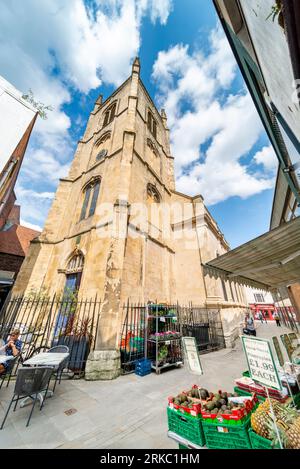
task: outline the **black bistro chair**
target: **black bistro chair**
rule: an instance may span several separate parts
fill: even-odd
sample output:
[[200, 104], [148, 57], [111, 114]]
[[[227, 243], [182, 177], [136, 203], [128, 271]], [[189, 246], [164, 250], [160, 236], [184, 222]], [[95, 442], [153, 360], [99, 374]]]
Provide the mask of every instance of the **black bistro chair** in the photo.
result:
[[[29, 397], [33, 400], [33, 403], [29, 417], [27, 421], [26, 427], [28, 426], [36, 403], [38, 399], [41, 392], [45, 391], [45, 397], [46, 397], [52, 372], [54, 370], [50, 367], [43, 367], [25, 368], [19, 368], [17, 375], [13, 396], [10, 402], [0, 428], [2, 430], [4, 426], [7, 416], [14, 401], [15, 402], [14, 411], [16, 410], [17, 404], [19, 400], [24, 398]], [[42, 409], [44, 402], [44, 398], [40, 406], [40, 410]]]
[[[54, 368], [53, 374], [55, 377], [55, 381], [53, 389], [53, 393], [55, 391], [56, 385], [58, 380], [59, 380], [59, 384], [61, 383], [61, 379], [63, 371], [67, 364], [69, 360], [69, 357], [65, 357], [67, 358], [55, 369]], [[58, 346], [54, 346], [47, 351], [47, 353], [69, 353], [69, 347], [64, 345], [56, 345]]]

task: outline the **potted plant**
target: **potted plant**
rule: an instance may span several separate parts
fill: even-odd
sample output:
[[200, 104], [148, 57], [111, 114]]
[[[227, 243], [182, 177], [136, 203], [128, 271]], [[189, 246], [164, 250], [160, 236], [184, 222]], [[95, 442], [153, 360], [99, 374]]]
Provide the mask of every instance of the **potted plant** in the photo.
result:
[[77, 320], [75, 315], [73, 315], [68, 318], [68, 320], [65, 331], [58, 339], [58, 345], [64, 345], [68, 346], [70, 351], [70, 355], [68, 364], [68, 368], [75, 372], [79, 372], [84, 371], [85, 365], [90, 349], [93, 338], [91, 331], [91, 319], [87, 318], [88, 319]]

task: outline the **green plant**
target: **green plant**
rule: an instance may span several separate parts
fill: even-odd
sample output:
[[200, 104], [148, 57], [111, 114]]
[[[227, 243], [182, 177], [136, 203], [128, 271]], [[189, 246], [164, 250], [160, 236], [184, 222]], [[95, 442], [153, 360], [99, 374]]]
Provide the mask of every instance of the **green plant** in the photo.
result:
[[76, 315], [73, 315], [69, 317], [64, 334], [62, 335], [67, 336], [73, 336], [77, 338], [77, 339], [84, 338], [88, 338], [89, 342], [92, 342], [93, 338], [93, 336], [91, 330], [91, 321], [93, 321], [89, 318], [81, 319], [82, 320], [76, 319]]
[[168, 346], [166, 345], [162, 345], [159, 347], [158, 356], [158, 360], [159, 362], [163, 361], [167, 358], [168, 354]]
[[29, 292], [27, 296], [28, 299], [33, 300], [49, 300], [50, 298], [49, 292], [47, 288], [43, 286], [41, 288], [37, 289], [32, 287]]
[[47, 119], [47, 115], [46, 111], [53, 111], [53, 110], [52, 106], [49, 105], [47, 106], [42, 103], [38, 101], [35, 101], [33, 93], [31, 89], [29, 89], [28, 94], [24, 94], [22, 97], [22, 99], [23, 99], [30, 103], [38, 112], [40, 116], [43, 120], [46, 120]]

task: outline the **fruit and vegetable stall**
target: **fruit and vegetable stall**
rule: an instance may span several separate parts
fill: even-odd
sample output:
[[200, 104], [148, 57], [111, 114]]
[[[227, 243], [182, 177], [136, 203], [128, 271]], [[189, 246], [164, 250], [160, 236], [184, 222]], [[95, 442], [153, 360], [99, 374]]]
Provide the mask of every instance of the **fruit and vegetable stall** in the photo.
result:
[[[291, 397], [284, 387], [282, 392], [269, 388], [270, 399], [266, 398], [264, 388], [259, 389], [255, 383], [249, 378], [249, 372], [244, 372], [243, 376], [234, 381], [234, 393], [221, 390], [213, 392], [195, 385], [188, 389], [168, 398], [167, 414], [168, 420], [168, 436], [177, 442], [180, 449], [198, 449], [204, 447], [211, 449], [281, 449], [300, 449], [300, 391], [297, 383], [291, 388], [292, 396]], [[295, 371], [300, 377], [300, 367]]]

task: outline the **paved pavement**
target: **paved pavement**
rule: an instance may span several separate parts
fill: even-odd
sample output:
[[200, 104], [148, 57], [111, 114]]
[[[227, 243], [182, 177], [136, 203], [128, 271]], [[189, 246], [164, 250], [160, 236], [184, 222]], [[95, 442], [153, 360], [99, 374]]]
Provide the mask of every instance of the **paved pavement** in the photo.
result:
[[[89, 382], [82, 380], [66, 380], [57, 386], [54, 396], [48, 399], [42, 411], [35, 409], [29, 427], [25, 426], [30, 407], [18, 408], [16, 412], [11, 411], [4, 428], [0, 433], [0, 448], [80, 448], [131, 449], [140, 448], [144, 449], [177, 448], [177, 444], [167, 437], [167, 426], [166, 409], [167, 397], [187, 389], [193, 384], [199, 384], [212, 391], [222, 390], [233, 391], [234, 381], [247, 367], [240, 340], [234, 349], [226, 349], [200, 356], [205, 374], [201, 377], [190, 375], [186, 367], [164, 371], [160, 375], [152, 374], [141, 378], [132, 373], [113, 381], [97, 382]], [[258, 324], [257, 336], [269, 338], [290, 331], [282, 327], [278, 328], [273, 324]], [[0, 419], [1, 421], [13, 391], [14, 384], [12, 382], [9, 387], [0, 389]], [[64, 413], [73, 408], [75, 413]]]

